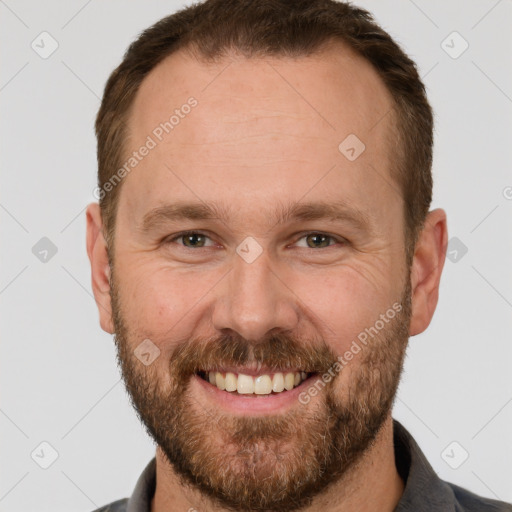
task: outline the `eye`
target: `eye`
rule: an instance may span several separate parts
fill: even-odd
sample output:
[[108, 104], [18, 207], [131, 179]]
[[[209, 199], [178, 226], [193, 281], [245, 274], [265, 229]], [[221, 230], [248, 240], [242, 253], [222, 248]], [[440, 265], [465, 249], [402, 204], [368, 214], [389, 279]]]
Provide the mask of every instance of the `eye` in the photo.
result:
[[319, 232], [310, 232], [306, 233], [300, 238], [298, 240], [306, 239], [306, 248], [313, 248], [311, 249], [320, 248], [325, 248], [336, 244], [330, 244], [329, 241], [337, 242], [342, 244], [345, 242], [343, 239]]
[[186, 231], [188, 232], [183, 232], [176, 235], [171, 238], [166, 240], [165, 243], [169, 243], [174, 242], [177, 240], [182, 239], [184, 243], [179, 245], [190, 248], [200, 248], [207, 247], [205, 244], [205, 239], [209, 239], [209, 237], [201, 232], [193, 231]]
[[[319, 249], [326, 248], [333, 245], [346, 243], [347, 242], [343, 239], [319, 232], [311, 232], [303, 234], [297, 241], [296, 245], [299, 240], [306, 239], [306, 246], [301, 246], [310, 249]], [[212, 240], [207, 235], [198, 231], [187, 231], [179, 233], [163, 241], [166, 243], [173, 243], [180, 239], [183, 241], [179, 245], [189, 248], [204, 248], [209, 246], [206, 244], [206, 240]]]

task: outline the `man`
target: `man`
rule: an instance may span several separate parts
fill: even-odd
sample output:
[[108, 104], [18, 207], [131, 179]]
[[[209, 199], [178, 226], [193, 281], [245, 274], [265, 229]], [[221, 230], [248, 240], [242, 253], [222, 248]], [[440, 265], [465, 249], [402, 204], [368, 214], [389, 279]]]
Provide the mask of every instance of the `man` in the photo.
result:
[[433, 116], [415, 65], [363, 9], [329, 0], [210, 0], [184, 9], [149, 28], [132, 45], [108, 81], [97, 120], [100, 203], [87, 208], [87, 247], [92, 269], [92, 284], [103, 330], [114, 334], [124, 381], [138, 415], [157, 445], [157, 455], [144, 470], [130, 499], [122, 499], [101, 509], [113, 511], [394, 511], [511, 511], [510, 505], [480, 497], [439, 479], [408, 432], [390, 416], [409, 338], [427, 329], [435, 310], [447, 243], [446, 213], [440, 209], [430, 211]]

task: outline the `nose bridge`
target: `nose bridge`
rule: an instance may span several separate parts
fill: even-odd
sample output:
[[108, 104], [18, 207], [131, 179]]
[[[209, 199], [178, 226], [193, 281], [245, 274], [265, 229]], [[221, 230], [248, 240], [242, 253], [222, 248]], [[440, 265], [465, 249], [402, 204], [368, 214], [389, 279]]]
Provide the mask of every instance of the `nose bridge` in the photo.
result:
[[213, 319], [214, 327], [218, 330], [229, 329], [235, 331], [249, 341], [262, 339], [270, 330], [288, 330], [294, 328], [298, 320], [296, 309], [293, 302], [293, 295], [277, 276], [272, 268], [268, 251], [264, 251], [255, 259], [247, 258], [243, 251], [243, 243], [239, 248], [240, 254], [236, 253], [233, 258], [232, 271], [228, 273], [226, 281], [222, 287], [220, 292], [222, 296], [218, 297], [214, 308]]

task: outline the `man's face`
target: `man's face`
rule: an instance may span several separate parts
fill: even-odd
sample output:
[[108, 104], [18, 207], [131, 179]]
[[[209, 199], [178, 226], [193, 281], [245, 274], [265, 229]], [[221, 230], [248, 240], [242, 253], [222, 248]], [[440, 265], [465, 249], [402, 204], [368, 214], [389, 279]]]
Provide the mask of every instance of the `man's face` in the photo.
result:
[[[114, 327], [124, 379], [140, 417], [185, 486], [189, 484], [228, 509], [294, 510], [303, 506], [347, 472], [370, 445], [389, 413], [400, 375], [411, 315], [409, 272], [405, 267], [402, 199], [389, 173], [394, 161], [387, 144], [392, 100], [370, 65], [342, 48], [312, 58], [247, 60], [242, 57], [206, 66], [178, 52], [167, 59], [143, 81], [129, 120], [128, 156], [151, 138], [157, 143], [124, 179], [118, 207], [111, 295]], [[219, 389], [208, 381], [208, 370], [220, 370], [223, 375], [228, 368], [235, 374], [269, 375], [271, 384], [279, 385], [279, 370], [305, 372], [309, 377], [293, 389], [269, 394], [247, 394]], [[188, 203], [217, 207], [218, 214], [211, 218], [171, 216], [165, 206]], [[343, 215], [320, 217], [316, 206], [301, 210], [304, 215], [278, 219], [283, 210], [306, 205], [334, 204]], [[198, 101], [194, 108], [181, 110], [180, 121], [159, 141], [154, 130], [192, 97]], [[339, 145], [352, 133], [366, 145], [364, 152], [352, 135], [340, 152]], [[331, 380], [321, 379], [330, 370]], [[242, 387], [246, 377], [235, 380]], [[268, 384], [267, 376], [257, 381]]]

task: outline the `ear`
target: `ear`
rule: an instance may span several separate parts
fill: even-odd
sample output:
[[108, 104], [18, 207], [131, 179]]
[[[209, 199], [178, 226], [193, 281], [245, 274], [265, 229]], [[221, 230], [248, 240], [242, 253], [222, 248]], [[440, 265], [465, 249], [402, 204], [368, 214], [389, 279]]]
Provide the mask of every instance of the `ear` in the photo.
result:
[[103, 235], [103, 228], [100, 208], [98, 203], [90, 203], [86, 209], [87, 231], [86, 243], [87, 247], [87, 251], [91, 266], [91, 273], [92, 287], [96, 303], [99, 311], [100, 323], [102, 329], [108, 333], [113, 334], [114, 330], [112, 319], [112, 312], [110, 296], [110, 269], [108, 258], [107, 245]]
[[428, 213], [423, 229], [416, 244], [411, 273], [412, 313], [409, 334], [413, 336], [424, 331], [430, 323], [437, 305], [439, 288], [441, 276], [444, 265], [448, 241], [446, 213], [441, 209], [436, 209]]

